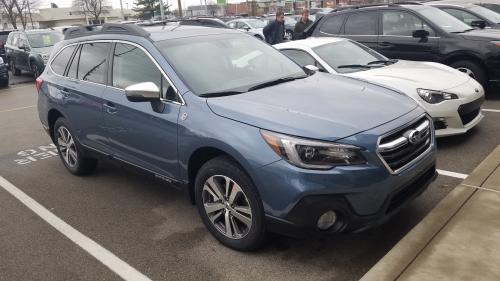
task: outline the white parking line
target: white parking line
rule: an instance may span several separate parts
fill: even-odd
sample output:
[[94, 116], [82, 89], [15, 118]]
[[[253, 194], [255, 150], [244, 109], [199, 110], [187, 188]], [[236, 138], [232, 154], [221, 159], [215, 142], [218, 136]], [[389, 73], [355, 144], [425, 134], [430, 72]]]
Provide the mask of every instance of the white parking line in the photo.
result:
[[467, 174], [463, 174], [449, 171], [437, 169], [436, 171], [441, 175], [452, 177], [456, 178], [463, 179], [467, 178], [468, 176]]
[[148, 277], [141, 273], [106, 249], [101, 246], [72, 227], [59, 218], [33, 199], [9, 182], [4, 178], [0, 176], [0, 186], [8, 192], [45, 221], [76, 244], [111, 270], [125, 280], [152, 281]]
[[31, 108], [33, 108], [37, 105], [29, 105], [31, 106], [19, 107], [5, 110], [1, 110], [0, 113], [10, 112], [20, 110]]
[[489, 112], [493, 112], [500, 113], [500, 110], [492, 109], [482, 109], [482, 111]]

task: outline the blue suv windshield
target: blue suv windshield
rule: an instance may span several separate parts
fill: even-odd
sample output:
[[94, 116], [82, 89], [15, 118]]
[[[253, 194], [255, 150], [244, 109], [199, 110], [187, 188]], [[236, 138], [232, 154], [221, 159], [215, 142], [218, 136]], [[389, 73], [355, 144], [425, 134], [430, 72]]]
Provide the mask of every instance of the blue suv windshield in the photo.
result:
[[157, 42], [156, 45], [176, 71], [195, 94], [202, 95], [209, 93], [228, 91], [247, 91], [254, 86], [265, 82], [283, 78], [299, 78], [305, 75], [304, 71], [295, 63], [275, 49], [259, 40], [245, 34], [223, 34], [225, 35], [190, 37]]

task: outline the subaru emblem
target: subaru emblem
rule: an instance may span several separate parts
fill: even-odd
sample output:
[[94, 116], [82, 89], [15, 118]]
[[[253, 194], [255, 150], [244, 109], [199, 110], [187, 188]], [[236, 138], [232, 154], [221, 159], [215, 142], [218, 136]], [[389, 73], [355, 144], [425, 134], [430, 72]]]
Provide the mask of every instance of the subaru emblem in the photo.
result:
[[419, 131], [415, 130], [411, 130], [408, 134], [408, 139], [411, 144], [415, 144], [420, 142], [421, 138]]

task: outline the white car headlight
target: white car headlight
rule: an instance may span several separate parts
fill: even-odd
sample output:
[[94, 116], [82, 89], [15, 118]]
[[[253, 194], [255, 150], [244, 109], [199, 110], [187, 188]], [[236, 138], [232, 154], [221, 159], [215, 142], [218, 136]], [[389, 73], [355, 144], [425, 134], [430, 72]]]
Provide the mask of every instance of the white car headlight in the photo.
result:
[[360, 152], [361, 148], [355, 146], [335, 143], [304, 139], [262, 130], [261, 134], [270, 147], [279, 155], [292, 164], [299, 167], [309, 169], [318, 169], [325, 170], [330, 169], [336, 166], [355, 165], [366, 163], [366, 161]]
[[427, 102], [431, 104], [436, 104], [446, 100], [449, 100], [458, 99], [458, 96], [455, 94], [438, 91], [434, 90], [422, 89], [417, 89], [417, 91], [420, 97]]

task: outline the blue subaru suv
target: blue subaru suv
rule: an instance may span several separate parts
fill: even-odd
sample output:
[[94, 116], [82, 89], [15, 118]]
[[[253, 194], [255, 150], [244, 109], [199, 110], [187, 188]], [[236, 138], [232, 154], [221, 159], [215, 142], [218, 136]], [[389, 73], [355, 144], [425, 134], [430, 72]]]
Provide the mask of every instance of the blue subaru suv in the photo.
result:
[[85, 27], [68, 29], [65, 39], [55, 47], [46, 69], [36, 82], [40, 120], [56, 145], [65, 167], [73, 174], [82, 175], [92, 172], [101, 157], [113, 158], [140, 168], [173, 185], [187, 189], [206, 227], [222, 244], [238, 250], [250, 250], [259, 246], [269, 231], [298, 237], [311, 234], [360, 231], [384, 222], [424, 190], [435, 177], [435, 144], [432, 123], [423, 109], [405, 95], [380, 86], [345, 77], [316, 73], [310, 68], [302, 68], [272, 47], [248, 35], [235, 30], [190, 26], [159, 26], [146, 29], [131, 25], [105, 24], [98, 30], [89, 30]]

